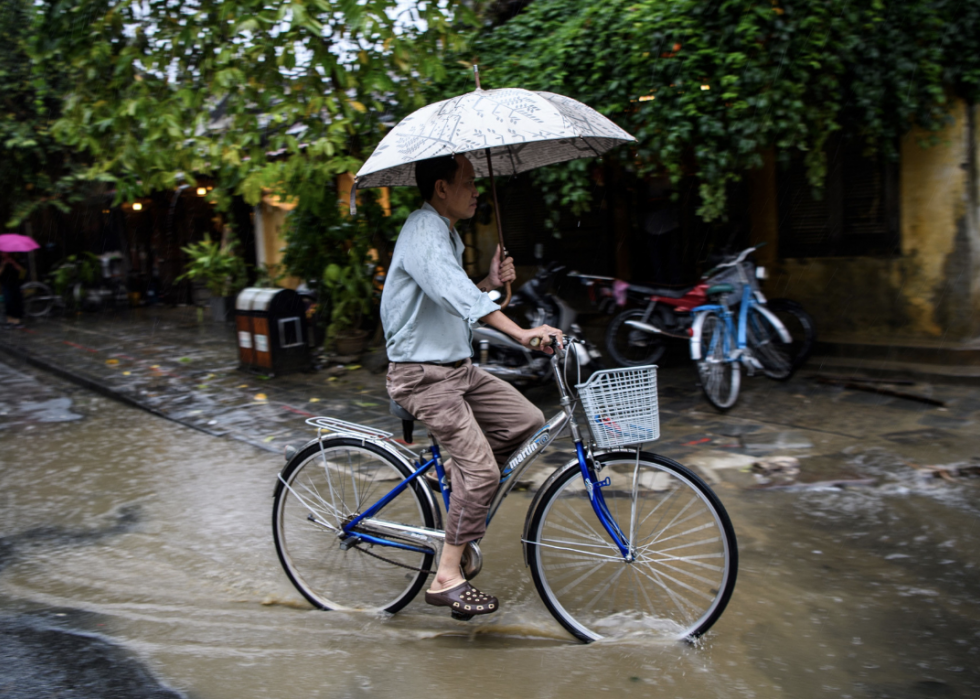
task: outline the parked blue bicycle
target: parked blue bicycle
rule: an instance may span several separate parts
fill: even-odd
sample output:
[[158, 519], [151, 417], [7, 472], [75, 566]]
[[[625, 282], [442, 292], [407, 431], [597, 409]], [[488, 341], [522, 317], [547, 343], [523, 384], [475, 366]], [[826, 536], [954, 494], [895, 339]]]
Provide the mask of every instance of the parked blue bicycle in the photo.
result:
[[723, 411], [733, 406], [738, 399], [743, 365], [750, 376], [758, 372], [777, 380], [784, 380], [790, 377], [796, 368], [792, 337], [778, 317], [767, 307], [766, 300], [756, 282], [753, 265], [745, 260], [758, 246], [747, 249], [733, 260], [720, 264], [706, 275], [713, 283], [705, 292], [712, 302], [691, 309], [693, 317], [690, 342], [691, 357], [696, 362], [702, 388], [708, 400], [718, 409]]
[[[569, 434], [576, 455], [546, 479], [529, 506], [522, 537], [525, 559], [539, 595], [557, 622], [585, 643], [609, 636], [636, 632], [675, 639], [693, 639], [705, 633], [725, 610], [736, 580], [738, 553], [733, 526], [719, 499], [696, 474], [671, 459], [641, 450], [641, 445], [659, 438], [655, 366], [599, 371], [571, 390], [566, 378], [565, 351], [553, 344], [552, 368], [563, 408], [509, 458], [488, 514], [488, 524], [529, 465], [557, 438]], [[279, 558], [293, 585], [312, 604], [320, 609], [394, 613], [408, 605], [423, 587], [444, 542], [441, 507], [421, 476], [434, 467], [443, 506], [448, 510], [450, 488], [438, 444], [429, 434], [432, 445], [416, 452], [395, 441], [390, 432], [325, 416], [306, 421], [318, 430], [317, 437], [290, 456], [276, 483], [273, 511], [273, 533]], [[464, 554], [463, 571], [469, 580], [479, 573], [483, 560], [476, 541]], [[411, 443], [414, 417], [393, 403], [392, 412], [403, 420], [405, 442]], [[592, 438], [584, 438], [574, 415], [580, 407]]]

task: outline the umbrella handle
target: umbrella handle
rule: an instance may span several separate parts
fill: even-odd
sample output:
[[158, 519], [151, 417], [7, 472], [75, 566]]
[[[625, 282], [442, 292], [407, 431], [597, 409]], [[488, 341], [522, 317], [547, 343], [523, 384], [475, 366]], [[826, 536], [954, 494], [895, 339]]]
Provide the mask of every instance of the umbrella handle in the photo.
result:
[[500, 308], [503, 309], [507, 307], [512, 297], [511, 287], [511, 283], [507, 282], [505, 285], [505, 290], [506, 292], [505, 297], [500, 304]]

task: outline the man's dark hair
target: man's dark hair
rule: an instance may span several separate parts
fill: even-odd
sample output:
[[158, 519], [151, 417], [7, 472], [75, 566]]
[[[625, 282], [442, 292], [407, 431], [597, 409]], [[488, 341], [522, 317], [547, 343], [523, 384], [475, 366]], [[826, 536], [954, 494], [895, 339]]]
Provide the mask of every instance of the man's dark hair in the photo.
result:
[[416, 182], [424, 201], [428, 202], [432, 199], [436, 182], [443, 179], [449, 184], [453, 184], [459, 165], [454, 155], [445, 155], [416, 162], [415, 169]]

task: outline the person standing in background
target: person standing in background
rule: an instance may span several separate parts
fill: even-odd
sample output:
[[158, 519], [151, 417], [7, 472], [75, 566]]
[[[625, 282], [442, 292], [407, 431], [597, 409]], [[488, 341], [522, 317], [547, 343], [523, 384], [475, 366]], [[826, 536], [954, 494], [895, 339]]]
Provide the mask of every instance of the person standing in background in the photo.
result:
[[20, 289], [21, 280], [25, 274], [25, 270], [14, 258], [10, 253], [2, 252], [0, 256], [0, 284], [4, 298], [7, 324], [8, 327], [19, 328], [23, 327], [23, 299]]

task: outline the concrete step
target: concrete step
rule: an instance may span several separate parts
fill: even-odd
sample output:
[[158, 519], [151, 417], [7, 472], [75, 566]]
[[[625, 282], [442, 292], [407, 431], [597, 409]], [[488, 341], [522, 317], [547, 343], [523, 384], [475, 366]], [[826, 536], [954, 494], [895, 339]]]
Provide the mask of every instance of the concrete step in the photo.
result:
[[833, 334], [821, 336], [814, 353], [804, 369], [813, 371], [840, 373], [846, 371], [855, 371], [868, 375], [883, 377], [904, 377], [945, 382], [963, 382], [973, 385], [980, 385], [980, 340], [961, 342], [899, 338], [858, 338]]
[[980, 368], [980, 339], [968, 341], [958, 341], [899, 338], [858, 338], [851, 336], [827, 334], [821, 334], [814, 354], [830, 357], [887, 361], [962, 367], [973, 366]]

